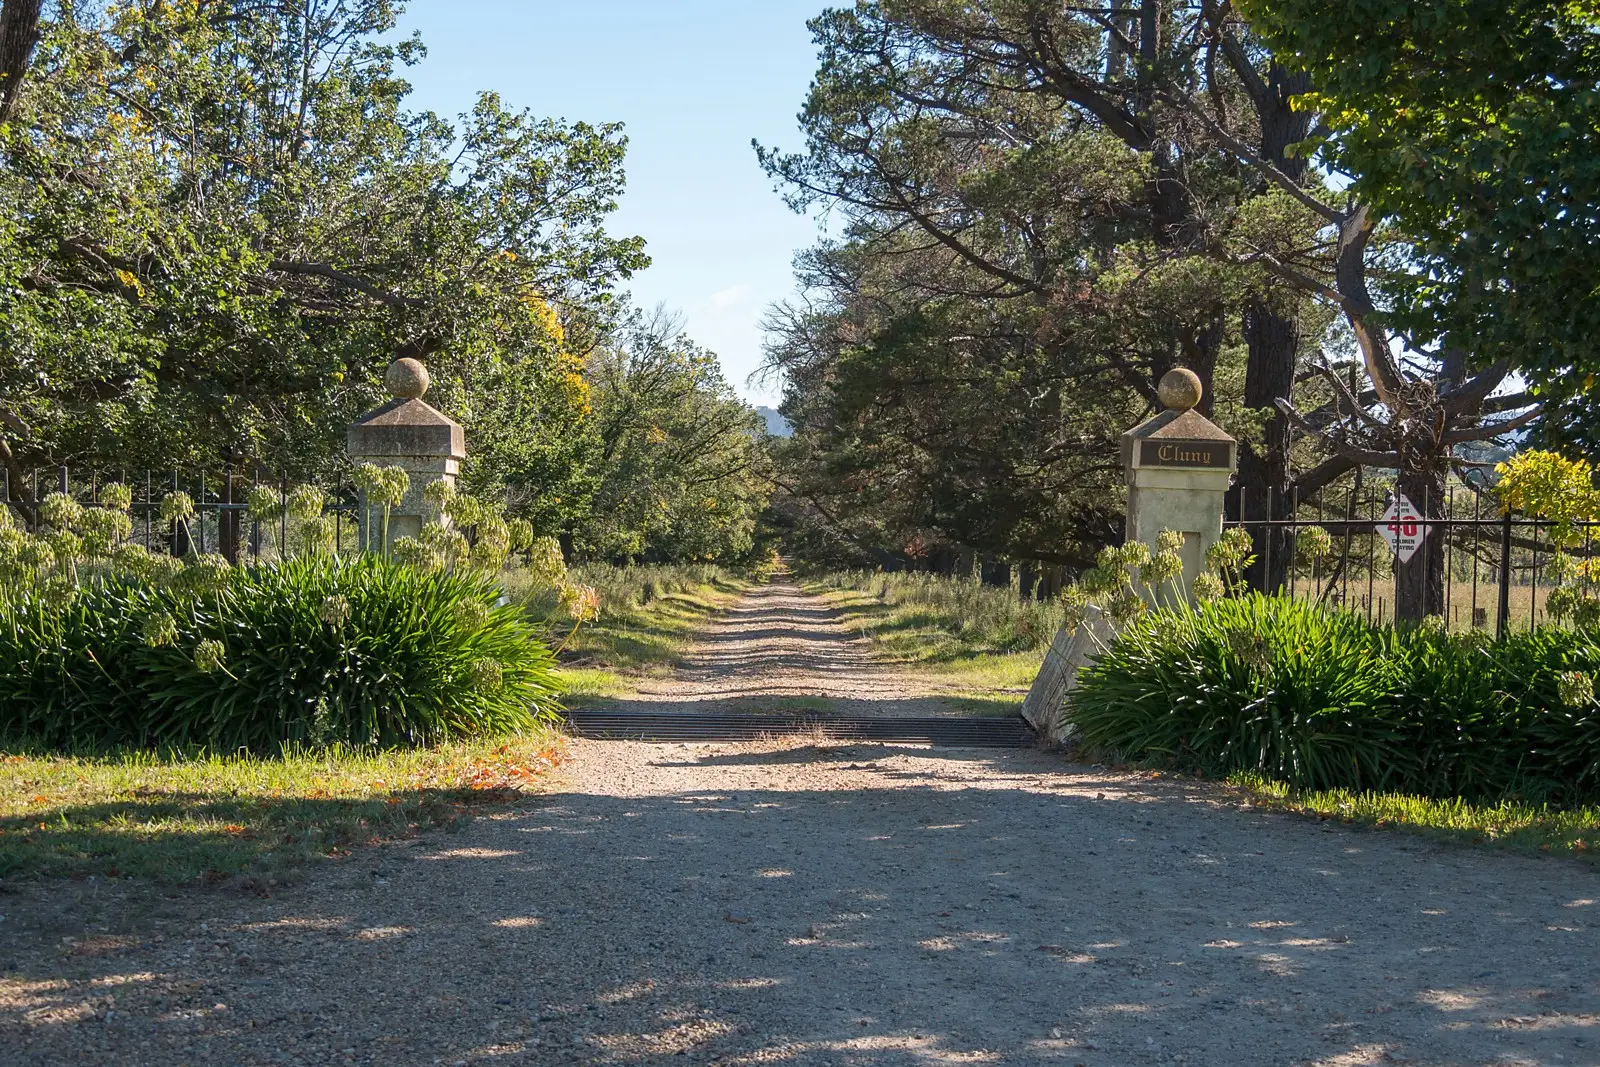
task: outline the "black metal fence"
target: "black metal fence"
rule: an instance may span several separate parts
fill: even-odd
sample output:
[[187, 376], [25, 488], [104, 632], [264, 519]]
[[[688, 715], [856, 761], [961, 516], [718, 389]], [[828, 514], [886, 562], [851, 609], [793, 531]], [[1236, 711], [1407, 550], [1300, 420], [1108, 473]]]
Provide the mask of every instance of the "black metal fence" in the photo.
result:
[[[1437, 511], [1437, 516], [1408, 523], [1397, 533], [1422, 535], [1414, 565], [1443, 571], [1434, 611], [1453, 629], [1492, 628], [1496, 635], [1549, 622], [1544, 603], [1557, 583], [1550, 566], [1560, 547], [1552, 537], [1553, 521], [1502, 513], [1492, 496], [1464, 487], [1453, 487], [1437, 502], [1428, 499], [1410, 501], [1422, 516]], [[1286, 592], [1342, 606], [1380, 622], [1394, 618], [1396, 557], [1384, 535], [1384, 517], [1395, 498], [1391, 487], [1365, 487], [1348, 489], [1342, 498], [1311, 503], [1273, 499], [1271, 492], [1241, 502], [1240, 514], [1225, 525], [1250, 530], [1260, 548], [1262, 573], [1279, 575]], [[1600, 523], [1574, 523], [1575, 538], [1563, 551], [1579, 559], [1592, 558], [1600, 546]], [[1332, 555], [1314, 557], [1301, 549], [1299, 533], [1310, 526], [1325, 529], [1332, 539]]]
[[[182, 556], [195, 552], [218, 552], [233, 561], [245, 556], [270, 559], [292, 555], [298, 534], [296, 525], [282, 507], [271, 521], [259, 521], [248, 512], [249, 492], [264, 485], [278, 491], [280, 502], [298, 484], [259, 469], [225, 469], [222, 473], [176, 470], [169, 472], [78, 472], [62, 466], [30, 471], [21, 485], [8, 472], [0, 471], [0, 500], [35, 533], [39, 527], [35, 505], [51, 492], [67, 493], [82, 504], [95, 505], [105, 484], [122, 483], [132, 491], [133, 541], [151, 550]], [[335, 544], [341, 552], [358, 548], [361, 543], [359, 496], [352, 485], [340, 478], [320, 486], [330, 499], [323, 513], [334, 520]], [[160, 520], [162, 501], [174, 492], [190, 494], [195, 516], [183, 523]]]

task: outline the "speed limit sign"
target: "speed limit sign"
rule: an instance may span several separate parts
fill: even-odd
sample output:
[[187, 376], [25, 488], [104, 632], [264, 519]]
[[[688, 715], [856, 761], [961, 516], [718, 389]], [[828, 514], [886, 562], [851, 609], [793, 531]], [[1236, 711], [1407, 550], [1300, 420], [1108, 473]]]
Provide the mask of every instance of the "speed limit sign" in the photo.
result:
[[1428, 534], [1430, 527], [1423, 525], [1421, 514], [1403, 493], [1397, 493], [1394, 501], [1379, 520], [1377, 531], [1389, 544], [1393, 553], [1401, 563], [1408, 562], [1415, 554]]

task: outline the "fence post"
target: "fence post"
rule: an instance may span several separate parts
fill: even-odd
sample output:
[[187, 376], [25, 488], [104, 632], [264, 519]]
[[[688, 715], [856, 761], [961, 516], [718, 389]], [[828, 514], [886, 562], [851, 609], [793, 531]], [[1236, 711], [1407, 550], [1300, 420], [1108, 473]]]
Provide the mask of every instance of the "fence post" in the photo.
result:
[[1512, 539], [1512, 516], [1508, 509], [1502, 521], [1501, 540], [1501, 552], [1497, 631], [1497, 638], [1502, 639], [1507, 636], [1510, 613], [1510, 579]]
[[237, 563], [239, 555], [239, 527], [238, 516], [234, 508], [234, 467], [231, 450], [225, 461], [219, 504], [219, 550], [230, 563]]

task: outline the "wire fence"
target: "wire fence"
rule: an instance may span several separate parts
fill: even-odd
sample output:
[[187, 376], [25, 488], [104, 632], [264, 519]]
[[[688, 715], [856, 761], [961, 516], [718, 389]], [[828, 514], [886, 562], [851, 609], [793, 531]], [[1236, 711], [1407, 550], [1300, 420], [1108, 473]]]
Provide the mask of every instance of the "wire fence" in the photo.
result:
[[[1419, 538], [1412, 566], [1437, 576], [1429, 607], [1452, 629], [1491, 628], [1498, 635], [1551, 622], [1544, 605], [1558, 583], [1550, 565], [1558, 551], [1550, 521], [1500, 512], [1497, 502], [1470, 488], [1451, 487], [1438, 500], [1412, 501], [1420, 515], [1406, 520], [1386, 516], [1395, 500], [1394, 490], [1377, 487], [1348, 490], [1343, 499], [1310, 503], [1274, 501], [1270, 490], [1225, 525], [1249, 530], [1259, 547], [1261, 573], [1280, 574], [1285, 592], [1354, 610], [1379, 623], [1394, 619], [1397, 557], [1386, 535]], [[1600, 541], [1600, 523], [1573, 523], [1575, 540], [1563, 549], [1577, 558], [1593, 557]], [[1299, 533], [1308, 527], [1322, 527], [1332, 538], [1332, 555], [1313, 557], [1299, 550]]]
[[[247, 499], [251, 490], [265, 485], [277, 490], [281, 501], [294, 485], [283, 475], [271, 475], [258, 468], [247, 470], [226, 469], [221, 473], [200, 471], [84, 473], [62, 466], [30, 471], [20, 485], [9, 472], [0, 471], [0, 500], [22, 519], [31, 532], [39, 532], [36, 504], [51, 492], [64, 492], [85, 505], [97, 505], [103, 486], [119, 482], [133, 491], [131, 540], [150, 550], [180, 556], [216, 551], [233, 562], [246, 557], [265, 560], [287, 558], [299, 548], [300, 528], [282, 507], [272, 521], [259, 521], [249, 514]], [[330, 496], [323, 513], [334, 520], [335, 544], [339, 552], [358, 550], [364, 542], [359, 495], [353, 485], [340, 478], [320, 487]], [[163, 499], [175, 492], [190, 494], [195, 515], [185, 522], [165, 522], [159, 517]]]

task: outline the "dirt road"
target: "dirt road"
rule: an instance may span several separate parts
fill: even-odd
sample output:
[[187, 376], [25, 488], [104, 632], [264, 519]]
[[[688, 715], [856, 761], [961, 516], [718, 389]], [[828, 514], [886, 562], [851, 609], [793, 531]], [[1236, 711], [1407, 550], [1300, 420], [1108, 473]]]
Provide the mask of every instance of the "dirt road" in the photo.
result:
[[885, 667], [873, 658], [870, 640], [849, 630], [839, 612], [782, 577], [752, 591], [706, 629], [676, 674], [670, 680], [646, 682], [628, 706], [663, 710], [710, 711], [772, 707], [786, 701], [826, 702], [836, 712], [852, 715], [918, 716], [959, 713], [929, 693], [927, 685]]
[[358, 853], [316, 869], [303, 884], [266, 901], [215, 889], [140, 893], [92, 884], [31, 887], [0, 902], [0, 1064], [359, 1063], [1041, 1064], [1128, 1065], [1600, 1064], [1600, 875], [1587, 866], [1438, 847], [1415, 839], [1241, 810], [1216, 789], [1075, 767], [1048, 753], [801, 744], [663, 746], [576, 741], [562, 791], [458, 832]]

